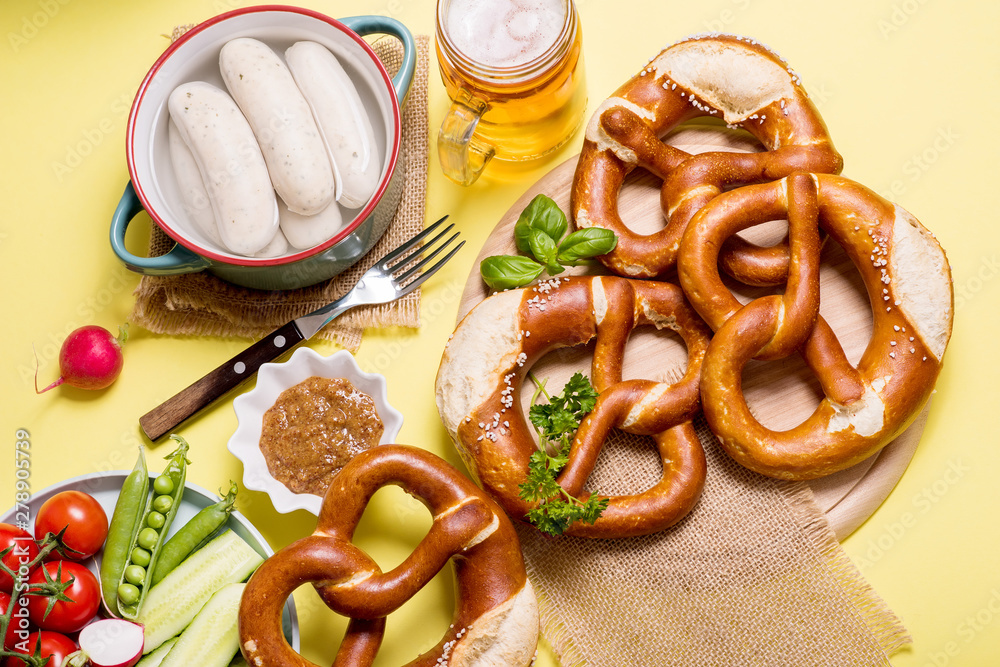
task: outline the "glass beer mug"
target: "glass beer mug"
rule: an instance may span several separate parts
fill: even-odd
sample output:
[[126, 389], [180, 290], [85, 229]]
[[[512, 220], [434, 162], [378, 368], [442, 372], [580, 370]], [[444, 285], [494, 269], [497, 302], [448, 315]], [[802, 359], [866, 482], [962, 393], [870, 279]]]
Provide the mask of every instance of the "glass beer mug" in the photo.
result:
[[587, 103], [582, 51], [582, 30], [573, 0], [437, 0], [436, 47], [441, 76], [452, 103], [438, 134], [438, 153], [443, 172], [450, 179], [465, 186], [475, 182], [490, 159], [520, 161], [536, 159], [562, 146], [572, 135], [582, 120]]

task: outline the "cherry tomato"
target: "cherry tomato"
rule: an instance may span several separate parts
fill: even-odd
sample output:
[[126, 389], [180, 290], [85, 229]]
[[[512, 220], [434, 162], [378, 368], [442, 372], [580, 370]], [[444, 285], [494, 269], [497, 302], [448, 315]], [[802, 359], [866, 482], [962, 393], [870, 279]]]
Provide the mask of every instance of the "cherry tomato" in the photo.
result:
[[[3, 642], [3, 646], [7, 648], [11, 647], [17, 639], [16, 632], [18, 628], [18, 623], [20, 619], [12, 617]], [[5, 614], [10, 604], [11, 598], [7, 593], [0, 592], [0, 615]]]
[[[33, 655], [40, 638], [41, 646], [41, 654], [43, 658], [50, 657], [45, 667], [61, 667], [66, 657], [77, 650], [76, 644], [69, 638], [59, 633], [45, 630], [30, 633], [28, 640], [28, 651], [14, 650], [25, 655]], [[10, 657], [5, 661], [5, 667], [24, 667], [24, 663], [20, 658]]]
[[[65, 527], [64, 542], [66, 546], [75, 551], [67, 551], [66, 558], [77, 561], [88, 558], [100, 550], [106, 539], [109, 525], [107, 515], [100, 503], [91, 496], [80, 491], [70, 490], [55, 494], [43, 503], [36, 516], [34, 534], [36, 539], [40, 541], [49, 533], [57, 534]], [[53, 557], [60, 557], [53, 551]]]
[[46, 583], [46, 573], [51, 581], [72, 582], [63, 593], [72, 601], [56, 600], [45, 615], [52, 598], [45, 596], [27, 595], [29, 619], [40, 628], [68, 634], [76, 632], [89, 623], [97, 614], [102, 597], [99, 583], [95, 575], [84, 565], [70, 561], [54, 561], [45, 563], [29, 577], [29, 592], [35, 585]]
[[[4, 566], [16, 573], [21, 566], [25, 566], [38, 555], [38, 549], [30, 533], [10, 524], [0, 522], [0, 552], [12, 547], [11, 551], [2, 559]], [[0, 569], [0, 592], [11, 593], [13, 589], [13, 579], [4, 571]]]

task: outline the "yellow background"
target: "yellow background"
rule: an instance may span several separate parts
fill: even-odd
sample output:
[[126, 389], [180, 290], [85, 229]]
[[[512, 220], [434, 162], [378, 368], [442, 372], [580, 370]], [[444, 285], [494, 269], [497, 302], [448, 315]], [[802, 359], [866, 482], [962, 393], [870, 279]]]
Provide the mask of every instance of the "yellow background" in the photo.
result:
[[[801, 75], [845, 159], [845, 174], [904, 205], [938, 236], [952, 263], [956, 293], [956, 326], [921, 446], [897, 489], [844, 545], [863, 573], [910, 630], [915, 643], [892, 659], [898, 667], [995, 665], [1000, 651], [1000, 588], [998, 519], [1000, 449], [996, 445], [1000, 233], [995, 204], [1000, 102], [1000, 4], [927, 0], [851, 0], [846, 2], [735, 0], [679, 3], [660, 0], [578, 0], [584, 31], [590, 110], [666, 45], [690, 33], [721, 30], [746, 34], [777, 49]], [[163, 336], [132, 327], [123, 376], [107, 391], [92, 394], [65, 388], [37, 397], [32, 390], [33, 348], [38, 352], [44, 385], [57, 376], [57, 348], [68, 331], [91, 322], [114, 330], [129, 314], [138, 277], [120, 266], [107, 244], [108, 222], [128, 177], [123, 146], [128, 109], [135, 90], [175, 25], [196, 22], [247, 3], [237, 0], [4, 0], [0, 7], [0, 115], [4, 135], [0, 187], [0, 270], [2, 274], [0, 506], [12, 506], [15, 429], [31, 431], [31, 485], [36, 491], [68, 477], [100, 470], [130, 468], [136, 456], [139, 416], [247, 345], [245, 340]], [[459, 293], [478, 249], [493, 226], [530, 183], [579, 150], [581, 135], [546, 163], [512, 177], [490, 174], [467, 190], [446, 181], [432, 158], [428, 189], [428, 219], [450, 213], [470, 245], [423, 293], [421, 329], [369, 332], [357, 356], [362, 368], [387, 375], [390, 401], [406, 415], [400, 441], [428, 448], [458, 463], [437, 417], [432, 394], [437, 361], [454, 321]], [[448, 578], [442, 577], [390, 621], [379, 664], [401, 664], [437, 641], [449, 621], [451, 590]], [[212, 490], [241, 477], [241, 466], [225, 449], [236, 424], [229, 397], [179, 431], [192, 443], [190, 480]], [[426, 512], [409, 499], [385, 490], [365, 518], [357, 539], [385, 568], [401, 561], [426, 525]], [[416, 34], [433, 34], [434, 3], [430, 0], [322, 0], [301, 3], [330, 15], [385, 14], [402, 20]], [[263, 495], [244, 492], [240, 506], [276, 548], [312, 531], [313, 518], [303, 512], [279, 516]], [[328, 626], [338, 623], [309, 589], [297, 593], [306, 656], [328, 665], [336, 646]], [[448, 105], [432, 62], [430, 100], [432, 135]], [[148, 451], [154, 469], [166, 445]], [[333, 344], [311, 343], [320, 352], [333, 353]]]

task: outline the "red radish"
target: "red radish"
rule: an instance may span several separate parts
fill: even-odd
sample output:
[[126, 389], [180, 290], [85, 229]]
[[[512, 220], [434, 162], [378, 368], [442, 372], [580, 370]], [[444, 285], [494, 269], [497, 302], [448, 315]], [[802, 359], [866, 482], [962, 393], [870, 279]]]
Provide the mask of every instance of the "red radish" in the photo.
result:
[[80, 650], [68, 657], [65, 665], [69, 667], [132, 667], [141, 659], [144, 646], [144, 633], [142, 625], [121, 619], [100, 619], [89, 624], [80, 631], [78, 638]]
[[106, 388], [116, 380], [122, 369], [123, 364], [122, 345], [127, 337], [127, 326], [120, 327], [120, 334], [118, 338], [102, 327], [94, 325], [88, 325], [79, 328], [70, 333], [64, 341], [60, 351], [59, 360], [61, 376], [45, 389], [39, 390], [37, 384], [37, 360], [35, 382], [36, 393], [43, 393], [64, 383], [81, 389], [94, 390]]

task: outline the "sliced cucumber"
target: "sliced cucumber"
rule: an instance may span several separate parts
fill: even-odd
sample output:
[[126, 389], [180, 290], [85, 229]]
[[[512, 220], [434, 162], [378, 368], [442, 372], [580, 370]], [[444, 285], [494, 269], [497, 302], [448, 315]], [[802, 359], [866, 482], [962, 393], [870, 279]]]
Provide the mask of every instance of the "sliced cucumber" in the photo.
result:
[[160, 647], [144, 656], [134, 667], [159, 667], [167, 654], [176, 642], [178, 638], [172, 638], [161, 644]]
[[144, 652], [149, 653], [171, 638], [176, 636], [189, 625], [213, 595], [224, 586], [245, 581], [265, 559], [230, 529], [226, 531], [192, 554], [162, 580], [150, 589], [136, 622], [144, 624], [145, 640]]
[[204, 667], [228, 667], [230, 662], [239, 650], [239, 612], [241, 599], [245, 584], [236, 583], [226, 585], [214, 594], [180, 636], [159, 667], [190, 667], [195, 664]]

